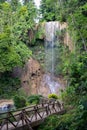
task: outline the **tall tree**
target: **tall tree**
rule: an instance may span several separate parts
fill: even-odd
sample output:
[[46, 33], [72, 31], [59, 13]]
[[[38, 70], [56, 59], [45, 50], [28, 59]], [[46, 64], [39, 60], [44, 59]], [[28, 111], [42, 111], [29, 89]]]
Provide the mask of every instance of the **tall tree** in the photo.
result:
[[56, 13], [55, 15], [57, 8], [57, 6], [56, 6], [58, 2], [57, 0], [52, 1], [54, 0], [42, 0], [41, 3], [41, 7], [40, 5], [41, 11], [41, 15], [42, 13], [43, 20], [51, 21], [55, 21], [56, 19]]
[[[29, 56], [30, 54], [31, 56], [31, 51], [25, 46], [26, 45], [22, 43], [20, 39], [19, 41], [19, 36], [17, 37], [15, 37], [14, 26], [16, 26], [14, 18], [14, 15], [17, 19], [17, 15], [14, 11], [14, 14], [13, 14], [11, 6], [9, 3], [3, 3], [1, 6], [0, 10], [2, 13], [0, 15], [1, 22], [0, 26], [1, 30], [0, 35], [0, 72], [10, 71], [14, 68], [12, 67], [23, 65], [24, 61], [25, 63], [24, 57], [26, 57], [26, 60]], [[24, 49], [24, 50], [22, 49], [23, 47]]]
[[[18, 66], [22, 66], [25, 64], [32, 54], [32, 52], [26, 45], [26, 43], [29, 43], [29, 40], [28, 29], [33, 29], [33, 28], [35, 24], [36, 10], [34, 5], [32, 2], [27, 5], [23, 5], [19, 3], [16, 1], [12, 0], [12, 1], [1, 3], [0, 4], [0, 74], [2, 77], [2, 79], [0, 79], [0, 95], [2, 95], [8, 93], [13, 93], [13, 91], [17, 90], [18, 86], [16, 85], [19, 84], [19, 81], [14, 79], [11, 77], [11, 73], [14, 67]], [[6, 91], [3, 90], [5, 89]]]

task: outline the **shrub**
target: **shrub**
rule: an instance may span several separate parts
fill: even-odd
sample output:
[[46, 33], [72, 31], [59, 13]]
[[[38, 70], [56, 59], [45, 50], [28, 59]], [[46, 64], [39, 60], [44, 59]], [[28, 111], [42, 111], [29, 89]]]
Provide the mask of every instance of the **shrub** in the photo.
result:
[[54, 115], [50, 116], [45, 119], [44, 123], [43, 123], [39, 126], [38, 130], [87, 130], [87, 110], [83, 110], [82, 107], [78, 107], [80, 108], [77, 108], [70, 110], [66, 113], [63, 115], [61, 115], [57, 116], [59, 115]]
[[38, 130], [55, 130], [56, 126], [57, 127], [59, 119], [58, 115], [52, 115], [54, 116], [49, 116], [49, 117], [45, 119], [44, 123], [43, 123], [39, 126]]
[[26, 99], [24, 97], [16, 95], [16, 97], [15, 95], [13, 99], [15, 107], [17, 108], [21, 108], [26, 106]]
[[49, 93], [48, 98], [51, 98], [58, 99], [58, 96], [55, 94], [50, 94]]
[[31, 104], [38, 104], [40, 100], [40, 98], [43, 96], [41, 95], [32, 95], [28, 97], [28, 103]]

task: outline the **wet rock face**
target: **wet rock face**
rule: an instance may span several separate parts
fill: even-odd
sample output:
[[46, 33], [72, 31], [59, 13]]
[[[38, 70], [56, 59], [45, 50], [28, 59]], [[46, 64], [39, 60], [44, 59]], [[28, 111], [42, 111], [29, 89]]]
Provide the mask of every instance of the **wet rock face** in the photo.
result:
[[[46, 73], [43, 73], [39, 62], [36, 60], [32, 58], [30, 59], [29, 59], [27, 63], [25, 65], [23, 69], [21, 68], [17, 68], [16, 66], [14, 73], [14, 75], [20, 77], [21, 81], [21, 86], [26, 93], [27, 95], [34, 94], [41, 94], [45, 96], [46, 96], [51, 93], [54, 93], [59, 94], [61, 89], [65, 90], [65, 85], [66, 83], [62, 78], [54, 77], [54, 79], [52, 83], [50, 74]], [[72, 42], [71, 40], [68, 32], [67, 31], [64, 35], [63, 39], [62, 39], [65, 45], [68, 46], [71, 51], [73, 50]], [[46, 38], [47, 42], [47, 48], [50, 50], [53, 46], [55, 49], [56, 45], [52, 45], [50, 41], [50, 39], [51, 39], [52, 42], [53, 37], [52, 33], [51, 34], [50, 36], [49, 33], [48, 32], [50, 32], [52, 31], [47, 31], [47, 35], [48, 37], [44, 37], [43, 35], [43, 39]], [[51, 21], [50, 24], [54, 25], [55, 23], [55, 26], [53, 26], [60, 29], [58, 30], [62, 30], [67, 28], [67, 23], [64, 23], [62, 24], [58, 22], [52, 23]], [[51, 26], [49, 26], [48, 30], [51, 30], [52, 29]], [[52, 58], [47, 58], [47, 62]], [[48, 63], [47, 69], [48, 67], [49, 66], [50, 66]], [[42, 27], [45, 27], [45, 23], [44, 26]], [[50, 38], [50, 37], [52, 37], [52, 39]], [[53, 60], [54, 58], [52, 56]], [[50, 56], [50, 51], [49, 54]], [[55, 30], [54, 28], [53, 29]], [[53, 32], [54, 34], [54, 31]]]
[[45, 75], [44, 73], [41, 81], [40, 84], [38, 91], [38, 93], [44, 95], [44, 96], [48, 96], [49, 94], [54, 93], [58, 95], [62, 94], [61, 93], [61, 90], [64, 90], [66, 85], [66, 81], [63, 80], [63, 78], [54, 77], [53, 81], [52, 82], [51, 75], [50, 73], [46, 73]]
[[[70, 32], [69, 34], [67, 27], [68, 29], [68, 24], [66, 22], [62, 23], [58, 22], [60, 21], [54, 21], [56, 22], [51, 21], [51, 22], [44, 23], [44, 29], [46, 25], [47, 24], [51, 24], [55, 25], [56, 29], [57, 32], [58, 30], [63, 31], [65, 28], [66, 30], [66, 32], [59, 38], [62, 38], [62, 40], [65, 46], [68, 46], [70, 51], [73, 51], [75, 49], [73, 44], [73, 40], [71, 39]], [[48, 34], [49, 35], [45, 34], [46, 36], [42, 38], [46, 38], [46, 39], [48, 42], [48, 47], [51, 45], [49, 44], [51, 40], [50, 41], [51, 38], [49, 37], [52, 37], [51, 34], [50, 32], [50, 35]], [[49, 26], [48, 31], [51, 32], [50, 29], [51, 30], [52, 29], [51, 26]], [[56, 35], [57, 37], [59, 36], [57, 35]], [[47, 39], [46, 37], [47, 35]], [[45, 31], [45, 33], [46, 33], [46, 32]]]
[[49, 95], [47, 94], [53, 93], [60, 94], [62, 88], [62, 90], [64, 90], [66, 85], [66, 81], [63, 80], [63, 78], [54, 77], [54, 82], [51, 81], [51, 74], [49, 73], [44, 73], [41, 68], [40, 63], [36, 60], [32, 58], [30, 59], [29, 59], [27, 63], [25, 65], [23, 69], [21, 68], [15, 68], [13, 74], [15, 78], [16, 76], [20, 78], [21, 82], [21, 87], [23, 92], [24, 90], [24, 94], [25, 92], [27, 96], [31, 95], [32, 94], [40, 94], [47, 97]]
[[[26, 64], [22, 71], [21, 80], [21, 84], [22, 88], [25, 92], [27, 95], [36, 94], [42, 94], [44, 96], [48, 96], [48, 94], [52, 93], [50, 88], [49, 85], [50, 84], [51, 86], [51, 81], [49, 80], [50, 74], [44, 74], [42, 70], [41, 69], [40, 65], [38, 61], [31, 58]], [[57, 94], [60, 93], [60, 89], [64, 89], [65, 83], [66, 82], [61, 82], [61, 80], [57, 78], [55, 78], [55, 84], [58, 84], [56, 85], [58, 86], [55, 85], [55, 91]], [[54, 87], [53, 85], [52, 87]], [[47, 77], [49, 78], [46, 78]]]

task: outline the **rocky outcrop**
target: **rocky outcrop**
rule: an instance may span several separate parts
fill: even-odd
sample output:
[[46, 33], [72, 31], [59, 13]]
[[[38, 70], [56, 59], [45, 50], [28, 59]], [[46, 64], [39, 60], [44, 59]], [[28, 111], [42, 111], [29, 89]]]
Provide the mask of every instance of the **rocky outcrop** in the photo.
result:
[[63, 41], [65, 45], [69, 47], [69, 50], [73, 51], [74, 50], [74, 46], [71, 38], [67, 28], [68, 28], [68, 27], [67, 23], [63, 23], [61, 24], [60, 22], [60, 30], [62, 30], [66, 29], [66, 30], [63, 37]]
[[[64, 44], [65, 45], [69, 47], [69, 50], [73, 51], [74, 49], [73, 41], [72, 40], [70, 34], [68, 30], [68, 26], [66, 22], [62, 23], [58, 22], [60, 21], [55, 21], [53, 22], [52, 20], [51, 22], [44, 23], [46, 22], [44, 22], [41, 27], [44, 31], [44, 33], [42, 33], [42, 39], [44, 40], [46, 38], [45, 34], [46, 36], [45, 32], [46, 34], [45, 30], [46, 26], [47, 23], [53, 24], [55, 24], [56, 30], [57, 31], [61, 30], [59, 31], [61, 31], [65, 30], [63, 34], [62, 32], [60, 37], [62, 37], [62, 41]], [[48, 35], [47, 39], [48, 37], [48, 39], [45, 40], [50, 41], [50, 37], [51, 35], [52, 34]], [[50, 27], [49, 25], [49, 31], [50, 29], [51, 25]], [[59, 37], [59, 33], [57, 36]], [[39, 29], [39, 24], [38, 27]]]
[[[37, 39], [42, 40], [43, 40], [47, 37], [46, 36], [45, 32], [46, 33], [45, 31], [46, 25], [48, 23], [55, 24], [56, 30], [60, 30], [61, 31], [65, 29], [66, 30], [64, 34], [61, 35], [63, 35], [62, 38], [63, 36], [63, 41], [65, 45], [69, 47], [69, 50], [73, 51], [74, 50], [74, 46], [69, 32], [67, 28], [68, 28], [68, 26], [66, 22], [62, 23], [61, 23], [58, 21], [51, 21], [49, 22], [44, 22], [40, 24], [36, 24], [35, 29], [36, 30], [28, 30], [29, 42], [31, 43], [34, 38], [34, 37], [37, 33], [38, 35]], [[49, 38], [50, 40], [50, 35], [49, 35], [47, 40], [50, 41]], [[50, 31], [50, 27], [49, 25], [49, 29]], [[39, 33], [38, 32], [40, 32], [40, 36]]]
[[[23, 91], [27, 94], [25, 95], [37, 94], [41, 94], [45, 96], [46, 96], [51, 93], [50, 87], [48, 85], [45, 80], [45, 76], [51, 75], [49, 74], [44, 74], [44, 72], [42, 70], [40, 65], [38, 61], [32, 58], [30, 59], [29, 59], [27, 63], [25, 65], [21, 73], [21, 78], [20, 76], [21, 80], [21, 84]], [[64, 81], [59, 78], [55, 78], [55, 81], [58, 82], [59, 86], [56, 88], [56, 92], [57, 94], [60, 93], [60, 89], [64, 89], [65, 87], [65, 81]]]
[[56, 22], [57, 26], [56, 24], [57, 27], [59, 23], [59, 27], [60, 31], [66, 30], [63, 32], [65, 33], [61, 33], [61, 36], [63, 41], [61, 42], [65, 43], [63, 44], [69, 47], [69, 50], [73, 51], [74, 50], [74, 46], [71, 38], [68, 30], [68, 26], [66, 22], [62, 23], [58, 22]]
[[24, 90], [25, 91], [27, 95], [33, 94], [37, 94], [38, 92], [38, 87], [40, 83], [42, 77], [42, 73], [40, 65], [37, 60], [35, 60], [31, 58], [30, 58], [26, 64], [25, 65], [22, 72], [21, 79], [21, 85]]
[[18, 67], [14, 68], [13, 75], [15, 77], [19, 77], [21, 81], [21, 87], [23, 92], [24, 90], [24, 92], [27, 96], [33, 94], [40, 94], [44, 96], [46, 96], [51, 93], [52, 93], [51, 91], [53, 88], [56, 94], [60, 94], [61, 90], [64, 90], [66, 85], [66, 81], [64, 81], [62, 77], [54, 77], [54, 82], [51, 82], [50, 75], [50, 73], [44, 73], [41, 68], [40, 63], [36, 60], [32, 58], [31, 57], [25, 65], [24, 68], [20, 68]]
[[71, 38], [68, 32], [66, 32], [64, 36], [64, 44], [68, 46], [70, 51], [73, 51], [74, 50], [74, 46]]
[[63, 78], [58, 77], [54, 77], [54, 82], [51, 82], [51, 78], [50, 80], [51, 74], [49, 73], [44, 73], [41, 68], [40, 63], [36, 60], [32, 58], [31, 57], [25, 65], [23, 69], [18, 67], [14, 68], [13, 75], [15, 77], [19, 77], [21, 81], [21, 88], [22, 90], [27, 96], [33, 94], [40, 94], [44, 96], [48, 96], [48, 94], [52, 93], [52, 89], [54, 90], [56, 94], [60, 94], [61, 89], [63, 90], [65, 89], [65, 85], [66, 83], [63, 79]]
[[66, 81], [63, 81], [65, 80], [61, 77], [54, 77], [53, 82], [51, 79], [51, 74], [49, 73], [45, 73], [47, 74], [43, 74], [42, 79], [40, 83], [40, 86], [38, 87], [39, 89], [38, 90], [38, 94], [40, 94], [46, 96], [49, 94], [54, 93], [58, 95], [62, 94], [61, 93], [61, 89], [63, 91], [64, 90], [66, 85]]
[[[26, 95], [37, 94], [41, 94], [45, 96], [46, 96], [50, 93], [52, 93], [51, 87], [52, 88], [53, 86], [53, 93], [55, 90], [55, 93], [60, 94], [61, 89], [64, 90], [65, 88], [66, 80], [65, 82], [62, 78], [56, 77], [54, 77], [54, 81], [52, 84], [51, 79], [51, 75], [49, 73], [45, 73], [43, 72], [39, 62], [36, 60], [32, 58], [31, 57], [25, 65], [23, 69], [21, 68], [17, 68], [16, 66], [14, 73], [14, 75], [20, 77], [21, 81], [21, 86], [23, 90], [26, 94]], [[64, 39], [63, 43], [67, 46], [68, 46], [71, 51], [72, 51], [74, 47], [73, 46], [72, 41], [68, 32], [69, 31], [65, 31], [63, 35], [63, 41]], [[63, 30], [67, 28], [67, 23], [65, 23], [61, 24], [60, 22], [56, 22], [56, 25], [59, 30]], [[45, 38], [44, 34], [41, 38]], [[49, 39], [49, 36], [47, 40], [49, 41], [50, 37]], [[37, 27], [37, 31], [38, 29], [40, 27]], [[45, 24], [42, 26], [45, 27]], [[31, 36], [33, 36], [32, 34]], [[32, 37], [31, 38], [32, 40]]]

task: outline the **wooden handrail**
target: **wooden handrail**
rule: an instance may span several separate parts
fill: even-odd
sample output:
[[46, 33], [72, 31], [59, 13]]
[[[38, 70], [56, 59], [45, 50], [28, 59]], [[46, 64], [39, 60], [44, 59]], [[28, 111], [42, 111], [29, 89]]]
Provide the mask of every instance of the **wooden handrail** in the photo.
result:
[[24, 125], [27, 125], [29, 128], [30, 129], [32, 130], [31, 123], [35, 122], [36, 121], [41, 120], [47, 117], [47, 116], [52, 114], [55, 113], [61, 112], [63, 110], [63, 106], [58, 102], [60, 101], [51, 101], [51, 102], [49, 101], [48, 103], [48, 101], [45, 103], [40, 104], [27, 107], [21, 109], [17, 111], [9, 111], [5, 113], [0, 114], [2, 115], [6, 114], [6, 116], [0, 119], [0, 130], [10, 130], [11, 128], [14, 129]]

